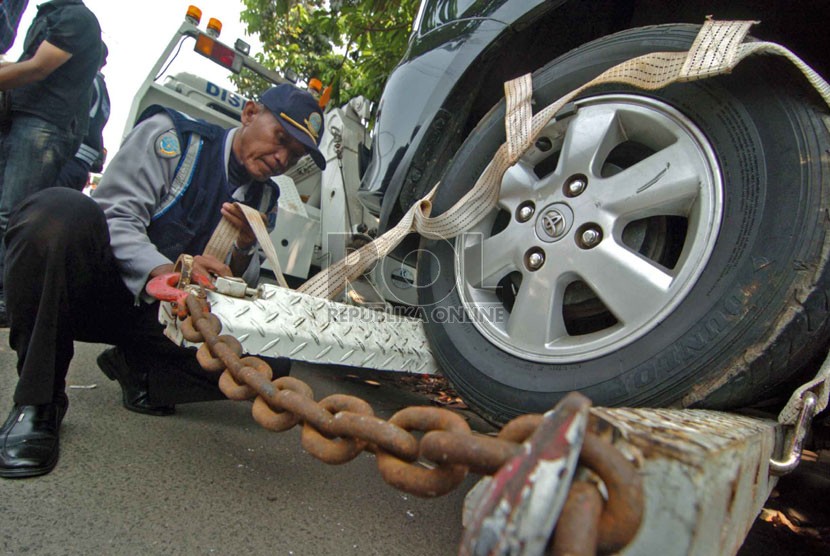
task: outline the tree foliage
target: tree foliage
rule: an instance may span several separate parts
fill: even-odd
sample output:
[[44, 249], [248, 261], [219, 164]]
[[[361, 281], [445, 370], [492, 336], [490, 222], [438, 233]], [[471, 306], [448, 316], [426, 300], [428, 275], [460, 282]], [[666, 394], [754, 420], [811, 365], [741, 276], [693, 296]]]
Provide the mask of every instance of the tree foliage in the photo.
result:
[[[265, 52], [255, 54], [258, 61], [268, 67], [284, 73], [293, 71], [304, 83], [314, 76], [333, 88], [332, 100], [337, 105], [359, 94], [375, 101], [379, 99], [386, 78], [405, 52], [413, 18], [418, 6], [418, 0], [243, 0], [246, 8], [240, 16], [250, 34], [258, 35]], [[233, 79], [243, 94], [249, 95], [262, 90], [263, 84], [257, 81], [251, 73], [243, 73]]]

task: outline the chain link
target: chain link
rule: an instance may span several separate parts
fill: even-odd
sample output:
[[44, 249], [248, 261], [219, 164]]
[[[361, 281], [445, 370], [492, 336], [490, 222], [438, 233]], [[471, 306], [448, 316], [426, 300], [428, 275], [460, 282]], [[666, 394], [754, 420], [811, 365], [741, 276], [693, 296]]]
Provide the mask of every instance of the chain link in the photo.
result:
[[[422, 497], [441, 496], [456, 488], [469, 473], [492, 475], [522, 450], [522, 443], [532, 435], [543, 419], [543, 415], [533, 414], [521, 416], [507, 423], [496, 437], [474, 433], [462, 417], [446, 408], [410, 407], [397, 412], [387, 421], [376, 416], [368, 403], [356, 397], [337, 394], [316, 402], [311, 387], [292, 376], [272, 380], [271, 368], [259, 357], [242, 357], [242, 347], [233, 336], [219, 334], [222, 322], [212, 314], [205, 298], [192, 293], [173, 311], [184, 319], [181, 328], [189, 341], [204, 342], [197, 352], [198, 363], [207, 371], [222, 372], [218, 386], [229, 399], [254, 400], [252, 412], [254, 420], [266, 429], [281, 433], [302, 423], [301, 444], [311, 455], [328, 464], [342, 464], [352, 460], [364, 451], [374, 452], [380, 473], [387, 483], [405, 492]], [[596, 547], [603, 552], [617, 551], [631, 541], [639, 526], [643, 512], [642, 482], [635, 468], [612, 445], [589, 433], [580, 456], [581, 463], [596, 473], [604, 483], [608, 494], [598, 518], [580, 529], [579, 519], [573, 520], [555, 534], [560, 543], [579, 542], [578, 538], [596, 539]], [[595, 514], [596, 496], [584, 494], [585, 487], [580, 485], [573, 506], [590, 504], [582, 513]], [[420, 441], [410, 431], [423, 433]], [[588, 496], [592, 502], [579, 502]]]

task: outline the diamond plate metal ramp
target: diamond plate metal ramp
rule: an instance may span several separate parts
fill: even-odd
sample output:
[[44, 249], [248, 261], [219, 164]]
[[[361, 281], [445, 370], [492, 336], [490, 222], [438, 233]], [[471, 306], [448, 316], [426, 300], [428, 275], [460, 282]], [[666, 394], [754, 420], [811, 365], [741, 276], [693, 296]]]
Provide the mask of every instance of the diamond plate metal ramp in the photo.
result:
[[[224, 334], [230, 334], [240, 341], [247, 354], [275, 357], [284, 357], [319, 364], [331, 364], [400, 372], [434, 374], [440, 370], [430, 349], [420, 320], [357, 306], [330, 301], [264, 283], [258, 288], [256, 298], [236, 298], [214, 292], [206, 293], [212, 312], [222, 321]], [[165, 332], [176, 344], [193, 345], [182, 338], [178, 322], [173, 315], [170, 303], [162, 302], [160, 312], [160, 321], [167, 326]]]

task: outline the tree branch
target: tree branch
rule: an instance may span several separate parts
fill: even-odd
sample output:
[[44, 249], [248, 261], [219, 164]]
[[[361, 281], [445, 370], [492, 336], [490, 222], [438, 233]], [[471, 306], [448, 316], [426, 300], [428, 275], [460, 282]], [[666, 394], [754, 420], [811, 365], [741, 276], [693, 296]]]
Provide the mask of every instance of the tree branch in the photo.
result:
[[401, 25], [389, 27], [361, 27], [360, 30], [366, 32], [386, 32], [409, 29], [412, 25], [410, 23], [406, 23]]

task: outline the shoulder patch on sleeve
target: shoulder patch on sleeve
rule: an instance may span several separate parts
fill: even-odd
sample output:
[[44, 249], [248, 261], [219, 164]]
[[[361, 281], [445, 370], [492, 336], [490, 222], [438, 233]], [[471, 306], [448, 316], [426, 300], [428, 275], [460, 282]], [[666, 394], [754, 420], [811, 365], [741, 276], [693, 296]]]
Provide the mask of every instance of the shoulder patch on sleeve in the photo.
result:
[[169, 130], [158, 137], [156, 141], [156, 152], [159, 157], [164, 158], [172, 158], [181, 155], [181, 149], [178, 137], [174, 130]]

